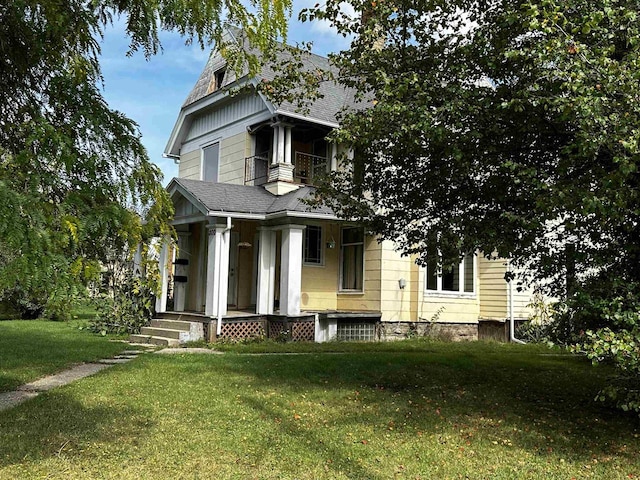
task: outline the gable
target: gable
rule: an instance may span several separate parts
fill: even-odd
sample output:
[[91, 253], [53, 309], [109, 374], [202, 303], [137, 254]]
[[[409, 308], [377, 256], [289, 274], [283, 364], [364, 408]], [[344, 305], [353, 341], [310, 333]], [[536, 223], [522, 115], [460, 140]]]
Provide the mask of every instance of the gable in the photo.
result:
[[240, 97], [236, 97], [218, 108], [206, 110], [198, 113], [194, 115], [183, 139], [183, 143], [208, 133], [212, 132], [263, 112], [270, 112], [262, 99], [256, 94], [251, 94]]

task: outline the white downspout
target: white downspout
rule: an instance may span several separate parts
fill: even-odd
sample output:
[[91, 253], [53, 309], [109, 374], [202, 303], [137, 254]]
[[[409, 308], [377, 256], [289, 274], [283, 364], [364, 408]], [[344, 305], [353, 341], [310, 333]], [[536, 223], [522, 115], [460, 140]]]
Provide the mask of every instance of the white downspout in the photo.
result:
[[[223, 254], [223, 248], [228, 248], [227, 237], [228, 237], [227, 233], [232, 229], [231, 221], [231, 217], [227, 217], [227, 223], [226, 227], [221, 236], [221, 247], [222, 248], [218, 249], [220, 255], [218, 265], [222, 264], [221, 263], [221, 259]], [[223, 311], [222, 304], [223, 300], [225, 302], [228, 300], [225, 298], [221, 298], [221, 290], [219, 286], [217, 294], [218, 296], [217, 328], [217, 336], [221, 336], [222, 318], [223, 318], [222, 311]], [[221, 268], [218, 268], [218, 285], [220, 286], [222, 281], [222, 277], [223, 273]], [[228, 271], [226, 273], [228, 276]], [[227, 267], [228, 270], [228, 264]]]
[[[514, 312], [513, 289], [513, 280], [510, 276], [510, 280], [508, 282], [508, 311], [510, 326], [510, 342], [521, 344], [527, 343], [515, 337], [515, 323]], [[508, 271], [510, 271], [510, 264], [508, 264]]]

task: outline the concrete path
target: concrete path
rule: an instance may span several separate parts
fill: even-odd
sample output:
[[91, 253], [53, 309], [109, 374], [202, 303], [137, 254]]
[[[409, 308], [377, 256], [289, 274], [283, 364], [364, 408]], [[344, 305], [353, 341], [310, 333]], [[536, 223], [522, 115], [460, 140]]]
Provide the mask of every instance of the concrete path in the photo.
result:
[[14, 407], [44, 392], [60, 386], [66, 385], [75, 381], [86, 377], [117, 364], [126, 363], [137, 357], [137, 355], [144, 352], [141, 350], [129, 350], [121, 353], [113, 358], [100, 360], [96, 363], [87, 363], [78, 365], [63, 371], [20, 386], [14, 391], [0, 393], [0, 411], [6, 410]]

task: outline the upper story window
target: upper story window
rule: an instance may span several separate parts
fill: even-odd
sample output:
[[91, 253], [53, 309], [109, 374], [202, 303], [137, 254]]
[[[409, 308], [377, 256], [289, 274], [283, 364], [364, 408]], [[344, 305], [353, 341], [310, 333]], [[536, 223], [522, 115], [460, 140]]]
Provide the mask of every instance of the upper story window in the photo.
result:
[[304, 253], [303, 260], [305, 265], [314, 265], [318, 266], [323, 265], [322, 231], [321, 226], [308, 225], [304, 231]]
[[222, 86], [225, 78], [226, 70], [227, 69], [223, 68], [214, 73], [215, 86], [215, 90], [220, 89]]
[[344, 227], [341, 231], [341, 254], [340, 277], [340, 291], [363, 292], [364, 266], [364, 229], [361, 227]]
[[436, 247], [430, 249], [426, 268], [425, 289], [427, 293], [459, 294], [464, 295], [473, 295], [475, 292], [475, 256], [471, 254], [466, 255], [458, 265], [445, 267], [440, 271], [438, 269], [438, 261], [439, 257]]
[[219, 164], [219, 142], [202, 148], [202, 180], [210, 182], [218, 182]]

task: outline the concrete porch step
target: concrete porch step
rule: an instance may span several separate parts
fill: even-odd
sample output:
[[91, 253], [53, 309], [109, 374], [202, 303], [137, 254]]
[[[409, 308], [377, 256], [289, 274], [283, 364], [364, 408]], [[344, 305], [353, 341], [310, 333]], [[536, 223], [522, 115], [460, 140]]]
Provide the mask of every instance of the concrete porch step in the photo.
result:
[[190, 322], [188, 321], [177, 320], [163, 319], [154, 318], [151, 322], [150, 327], [165, 329], [185, 331], [189, 332], [190, 328]]
[[179, 340], [181, 335], [179, 334], [184, 333], [184, 330], [179, 330], [167, 328], [160, 328], [151, 326], [153, 327], [142, 327], [140, 334], [157, 337], [163, 337], [165, 338]]
[[131, 343], [148, 344], [164, 346], [179, 346], [179, 340], [170, 338], [154, 336], [150, 335], [138, 334], [131, 334], [129, 340]]
[[155, 314], [155, 319], [159, 320], [163, 319], [170, 320], [193, 322], [207, 323], [210, 319], [210, 317], [204, 315], [204, 314], [192, 312], [159, 312]]

